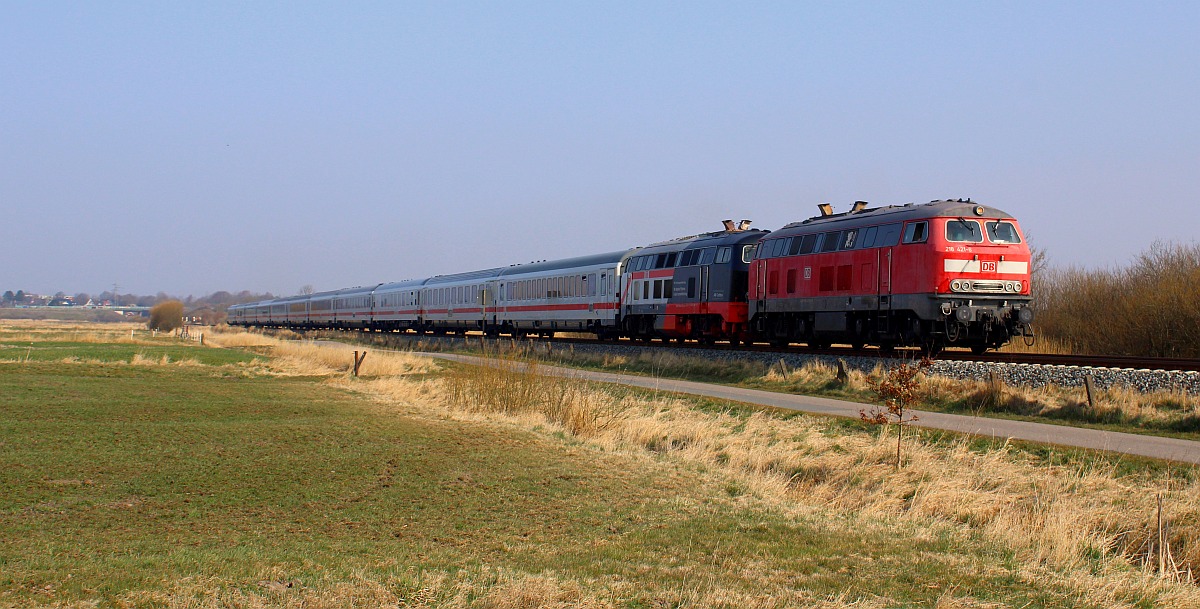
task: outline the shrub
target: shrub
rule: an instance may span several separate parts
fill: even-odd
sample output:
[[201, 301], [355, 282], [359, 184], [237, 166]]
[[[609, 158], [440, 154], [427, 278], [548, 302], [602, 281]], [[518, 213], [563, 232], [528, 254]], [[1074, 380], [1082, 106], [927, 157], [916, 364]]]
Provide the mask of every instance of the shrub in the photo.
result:
[[169, 300], [160, 303], [152, 307], [150, 311], [150, 319], [148, 323], [148, 327], [153, 330], [170, 331], [182, 326], [182, 321], [184, 306], [182, 302], [178, 300]]
[[1200, 295], [1200, 243], [1185, 245], [1156, 241], [1149, 249], [1135, 258], [1129, 266], [1103, 269], [1064, 268], [1041, 272], [1035, 285], [1038, 316], [1035, 323], [1043, 336], [1067, 345], [1078, 353], [1161, 357], [1200, 358]]

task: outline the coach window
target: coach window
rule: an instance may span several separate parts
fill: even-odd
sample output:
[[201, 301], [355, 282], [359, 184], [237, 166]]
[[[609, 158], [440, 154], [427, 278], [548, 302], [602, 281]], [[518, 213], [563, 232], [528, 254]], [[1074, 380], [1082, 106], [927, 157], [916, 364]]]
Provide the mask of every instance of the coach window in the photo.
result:
[[677, 258], [677, 253], [669, 253], [667, 257], [664, 268], [671, 268], [675, 267]]
[[649, 288], [650, 282], [643, 280], [642, 283], [642, 299], [645, 300], [649, 299]]
[[1012, 244], [1021, 243], [1021, 239], [1014, 225], [1010, 222], [998, 221], [996, 222], [987, 222], [986, 225], [989, 239], [992, 243], [1001, 244]]
[[903, 242], [907, 244], [910, 243], [921, 243], [927, 241], [927, 233], [928, 223], [924, 221], [909, 223], [905, 228]]
[[824, 239], [820, 250], [822, 253], [835, 251], [839, 245], [840, 237], [840, 233], [835, 231], [836, 232], [825, 233]]
[[978, 222], [974, 220], [956, 219], [947, 220], [946, 229], [946, 239], [950, 242], [960, 242], [979, 243], [983, 241], [983, 236]]

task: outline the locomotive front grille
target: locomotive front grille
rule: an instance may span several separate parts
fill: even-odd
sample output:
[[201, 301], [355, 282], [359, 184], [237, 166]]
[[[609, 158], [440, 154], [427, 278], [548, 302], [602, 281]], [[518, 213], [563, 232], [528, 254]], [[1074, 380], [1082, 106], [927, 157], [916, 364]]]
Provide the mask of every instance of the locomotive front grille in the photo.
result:
[[985, 292], [1004, 292], [1005, 288], [1004, 283], [999, 281], [983, 281], [975, 280], [971, 282], [971, 287], [972, 291]]
[[950, 287], [953, 292], [992, 293], [1020, 293], [1024, 286], [1021, 281], [974, 280], [961, 280], [957, 279], [950, 282]]

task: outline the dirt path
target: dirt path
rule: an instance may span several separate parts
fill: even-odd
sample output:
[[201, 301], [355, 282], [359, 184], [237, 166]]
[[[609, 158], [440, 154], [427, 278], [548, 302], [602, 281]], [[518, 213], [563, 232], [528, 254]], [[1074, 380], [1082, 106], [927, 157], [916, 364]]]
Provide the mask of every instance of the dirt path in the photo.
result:
[[[912, 411], [920, 419], [914, 426], [952, 431], [1000, 439], [1013, 439], [1114, 452], [1200, 465], [1200, 442], [1177, 439], [1038, 423], [921, 411]], [[818, 397], [802, 396], [695, 382], [572, 369], [540, 365], [539, 372], [594, 381], [616, 383], [671, 392], [691, 394], [825, 415], [857, 418], [864, 404]], [[454, 354], [416, 353], [429, 357], [486, 365], [489, 361], [484, 358]]]

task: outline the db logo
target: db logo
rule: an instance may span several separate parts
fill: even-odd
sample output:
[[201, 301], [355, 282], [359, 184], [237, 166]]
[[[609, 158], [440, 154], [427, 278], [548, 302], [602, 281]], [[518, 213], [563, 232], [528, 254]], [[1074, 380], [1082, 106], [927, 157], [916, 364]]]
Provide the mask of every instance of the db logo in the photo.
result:
[[980, 261], [980, 271], [986, 273], [995, 273], [997, 270], [997, 261]]

